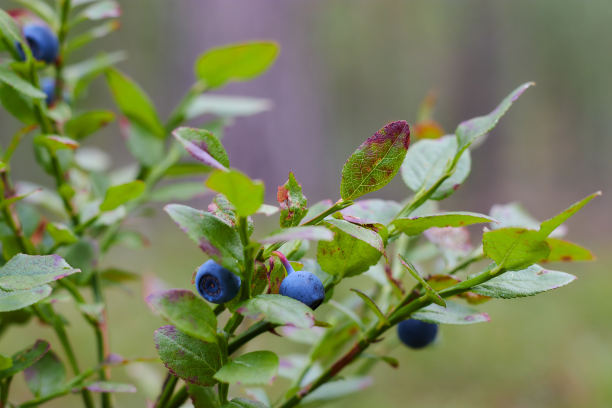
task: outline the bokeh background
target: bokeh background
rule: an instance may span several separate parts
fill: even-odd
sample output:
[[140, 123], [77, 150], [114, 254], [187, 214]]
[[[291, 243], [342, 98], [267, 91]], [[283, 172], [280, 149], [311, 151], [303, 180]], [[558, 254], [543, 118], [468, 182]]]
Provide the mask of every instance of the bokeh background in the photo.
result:
[[[482, 307], [493, 317], [491, 323], [466, 327], [444, 326], [441, 339], [434, 348], [420, 352], [397, 348], [392, 354], [402, 362], [397, 370], [381, 365], [374, 372], [375, 384], [370, 389], [329, 407], [398, 407], [408, 405], [433, 407], [612, 407], [612, 3], [609, 0], [123, 0], [122, 29], [93, 46], [109, 51], [123, 49], [130, 55], [120, 68], [139, 80], [165, 116], [193, 82], [193, 60], [208, 47], [251, 39], [274, 39], [282, 45], [278, 63], [265, 76], [247, 84], [232, 84], [222, 92], [269, 98], [275, 106], [269, 112], [241, 119], [226, 130], [223, 141], [233, 166], [266, 182], [267, 198], [273, 204], [277, 185], [293, 170], [311, 203], [326, 198], [337, 199], [341, 166], [357, 145], [390, 120], [406, 119], [413, 123], [420, 101], [434, 89], [439, 101], [434, 117], [451, 133], [459, 121], [488, 112], [518, 84], [531, 80], [537, 83], [503, 119], [486, 143], [473, 153], [473, 174], [453, 197], [443, 203], [443, 209], [487, 212], [493, 204], [520, 201], [541, 220], [594, 191], [603, 189], [604, 195], [569, 222], [569, 238], [593, 249], [600, 259], [595, 264], [563, 265], [558, 268], [578, 275], [580, 280], [569, 287], [534, 298], [487, 303]], [[137, 221], [134, 226], [148, 234], [150, 246], [142, 250], [116, 250], [103, 263], [158, 276], [173, 287], [188, 287], [193, 269], [204, 259], [195, 246], [160, 211], [155, 218]], [[142, 302], [141, 288], [114, 289], [108, 297], [112, 350], [126, 356], [155, 356], [151, 332], [161, 324]], [[153, 382], [153, 390], [142, 387], [138, 395], [119, 396], [120, 407], [144, 406], [143, 396], [155, 391], [162, 371], [151, 371], [147, 365], [115, 371], [115, 380]], [[116, 166], [123, 166], [131, 161], [115, 125], [88, 140], [93, 145], [111, 151]], [[51, 186], [53, 181], [35, 168], [29, 148], [21, 146], [14, 167], [14, 177]], [[54, 339], [53, 332], [35, 324], [16, 330], [1, 340], [5, 355], [21, 347], [35, 336]], [[93, 364], [93, 343], [88, 328], [65, 306], [84, 366]], [[96, 81], [86, 104], [94, 106], [114, 106], [103, 81]], [[400, 178], [375, 195], [400, 201], [409, 195]], [[5, 112], [0, 112], [0, 139], [5, 142], [18, 126]], [[258, 345], [275, 348], [279, 353], [288, 352], [286, 345], [269, 335], [262, 337]], [[49, 408], [80, 404], [78, 397], [48, 404]], [[21, 381], [15, 381], [15, 389], [25, 399], [29, 397]], [[206, 207], [211, 196], [194, 201], [192, 205]], [[3, 9], [12, 4], [0, 0]]]

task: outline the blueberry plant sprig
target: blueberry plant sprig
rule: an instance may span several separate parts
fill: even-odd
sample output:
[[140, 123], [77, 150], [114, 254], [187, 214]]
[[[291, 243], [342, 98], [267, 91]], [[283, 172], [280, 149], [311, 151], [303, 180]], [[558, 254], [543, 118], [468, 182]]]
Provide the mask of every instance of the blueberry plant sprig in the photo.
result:
[[[81, 392], [85, 407], [97, 406], [91, 393], [100, 393], [100, 407], [112, 407], [114, 403], [111, 393], [136, 391], [131, 385], [109, 382], [109, 367], [131, 363], [112, 354], [108, 347], [109, 325], [103, 289], [110, 284], [123, 284], [127, 280], [139, 280], [139, 275], [116, 268], [103, 270], [96, 265], [114, 245], [144, 245], [144, 237], [123, 227], [123, 221], [145, 204], [178, 198], [188, 199], [201, 193], [201, 185], [184, 178], [208, 172], [215, 166], [185, 162], [179, 143], [170, 139], [169, 129], [205, 114], [213, 114], [215, 130], [220, 131], [236, 117], [255, 114], [270, 108], [270, 102], [262, 99], [201, 94], [234, 81], [245, 81], [264, 73], [276, 57], [278, 50], [276, 43], [264, 41], [230, 45], [207, 51], [199, 57], [195, 67], [196, 82], [164, 125], [152, 102], [138, 85], [113, 66], [125, 58], [123, 52], [103, 53], [79, 62], [70, 61], [73, 52], [117, 30], [121, 10], [116, 0], [60, 0], [53, 6], [42, 1], [20, 2], [26, 8], [0, 12], [0, 103], [22, 126], [0, 149], [0, 240], [2, 251], [0, 279], [0, 336], [12, 326], [27, 323], [33, 316], [53, 328], [75, 377], [67, 380], [62, 358], [42, 340], [10, 357], [6, 350], [0, 350], [0, 407], [17, 404], [11, 399], [10, 386], [14, 376], [23, 371], [34, 398], [19, 405], [34, 406], [76, 391]], [[87, 138], [113, 122], [117, 114], [107, 109], [84, 110], [81, 106], [91, 82], [101, 76], [105, 77], [121, 114], [119, 122], [127, 147], [140, 167], [139, 173], [110, 168], [110, 154], [84, 145]], [[85, 320], [93, 329], [97, 366], [82, 371], [64, 317], [55, 310], [55, 299], [63, 293], [68, 294]], [[55, 184], [53, 189], [25, 182], [13, 183], [11, 161], [14, 151], [28, 146], [34, 149], [34, 158]], [[168, 178], [184, 180], [159, 188], [161, 181]], [[100, 379], [91, 381], [96, 373]]]
[[[97, 406], [91, 393], [100, 393], [99, 406], [113, 407], [112, 393], [135, 392], [133, 385], [110, 382], [109, 369], [143, 359], [125, 359], [110, 351], [104, 287], [138, 279], [138, 275], [116, 268], [102, 271], [97, 265], [114, 245], [142, 245], [145, 237], [124, 227], [124, 221], [149, 203], [192, 199], [204, 191], [201, 181], [184, 180], [159, 186], [166, 179], [206, 176], [206, 187], [217, 194], [205, 211], [175, 203], [163, 208], [209, 259], [194, 267], [192, 290], [174, 289], [149, 294], [147, 302], [168, 324], [155, 331], [153, 340], [167, 372], [154, 405], [158, 408], [179, 407], [190, 397], [195, 407], [292, 407], [306, 402], [321, 405], [330, 400], [359, 391], [370, 383], [368, 374], [377, 362], [399, 365], [389, 351], [400, 342], [413, 349], [428, 347], [445, 324], [472, 324], [490, 320], [474, 306], [496, 298], [511, 298], [535, 295], [571, 283], [573, 275], [543, 268], [539, 263], [593, 260], [589, 250], [563, 239], [563, 223], [599, 193], [591, 195], [540, 224], [515, 204], [493, 206], [490, 214], [439, 210], [437, 202], [453, 194], [470, 173], [471, 154], [531, 83], [519, 86], [489, 114], [463, 122], [448, 136], [433, 119], [431, 98], [422, 107], [413, 130], [404, 119], [387, 124], [363, 142], [348, 159], [342, 169], [339, 199], [310, 205], [294, 173], [277, 190], [277, 204], [264, 204], [264, 185], [233, 168], [219, 137], [230, 118], [262, 112], [271, 106], [266, 100], [208, 94], [230, 82], [251, 80], [267, 70], [279, 54], [274, 42], [258, 41], [212, 48], [201, 55], [194, 64], [195, 82], [164, 122], [146, 92], [114, 66], [125, 57], [122, 53], [103, 54], [75, 63], [69, 60], [72, 52], [117, 29], [120, 9], [116, 0], [61, 0], [54, 8], [40, 0], [25, 3], [29, 9], [0, 12], [0, 103], [22, 124], [0, 153], [0, 240], [2, 247], [0, 278], [0, 333], [34, 317], [53, 328], [74, 376], [68, 380], [61, 356], [44, 339], [12, 355], [0, 349], [0, 406], [16, 405], [11, 396], [12, 378], [22, 372], [34, 398], [17, 406], [32, 406], [79, 391], [86, 407]], [[138, 170], [110, 169], [107, 153], [85, 146], [88, 137], [116, 120], [114, 111], [81, 109], [89, 84], [100, 75], [105, 78], [120, 113], [119, 128]], [[82, 370], [63, 317], [54, 306], [65, 292], [93, 331], [97, 365]], [[53, 188], [12, 182], [11, 161], [14, 151], [31, 142], [37, 162], [50, 177]], [[268, 332], [309, 346], [307, 353], [280, 357], [260, 342], [250, 342]], [[361, 199], [387, 185], [399, 173], [413, 195], [403, 201]], [[259, 217], [278, 215], [280, 229], [262, 235]], [[481, 245], [472, 247], [467, 225], [486, 224]], [[184, 125], [206, 113], [218, 118], [196, 129]], [[251, 400], [243, 397], [242, 387], [264, 387], [272, 384], [276, 387], [250, 389]], [[350, 287], [350, 296], [335, 294], [338, 287]], [[277, 377], [285, 377], [290, 384], [280, 391]], [[367, 285], [353, 277], [366, 276]], [[191, 273], [185, 272], [185, 287]]]
[[[575, 278], [569, 274], [545, 269], [536, 263], [593, 259], [593, 254], [578, 245], [558, 238], [561, 224], [600, 193], [592, 194], [549, 220], [540, 224], [515, 205], [495, 206], [490, 215], [468, 212], [443, 212], [435, 203], [451, 195], [470, 173], [470, 151], [479, 144], [531, 83], [518, 87], [489, 114], [461, 123], [454, 134], [419, 140], [410, 148], [410, 129], [406, 121], [390, 122], [359, 146], [343, 166], [339, 201], [317, 203], [310, 207], [293, 173], [277, 192], [278, 207], [264, 204], [263, 184], [228, 166], [227, 154], [210, 132], [180, 127], [173, 134], [194, 158], [215, 168], [205, 185], [218, 193], [206, 211], [176, 204], [165, 206], [166, 212], [211, 259], [199, 268], [198, 274], [209, 265], [225, 270], [228, 282], [241, 279], [240, 295], [230, 291], [223, 306], [212, 309], [189, 294], [189, 310], [199, 310], [210, 317], [229, 311], [228, 323], [220, 331], [211, 317], [203, 333], [192, 334], [192, 317], [177, 316], [184, 300], [170, 301], [183, 291], [171, 290], [153, 296], [150, 303], [170, 324], [157, 330], [154, 337], [161, 358], [171, 375], [181, 378], [185, 383], [164, 406], [177, 406], [190, 396], [196, 406], [278, 406], [286, 408], [312, 401], [323, 402], [344, 392], [351, 393], [363, 387], [362, 377], [374, 366], [367, 363], [343, 380], [330, 382], [359, 358], [376, 359], [397, 366], [391, 355], [365, 355], [366, 351], [380, 343], [388, 330], [397, 326], [400, 341], [416, 350], [433, 342], [440, 324], [470, 324], [488, 321], [489, 317], [471, 306], [493, 299], [529, 296], [566, 285]], [[272, 404], [267, 394], [259, 392], [259, 402], [228, 398], [230, 385], [267, 385], [277, 374], [279, 357], [267, 350], [253, 351], [235, 356], [250, 341], [271, 330], [289, 340], [310, 343], [311, 349], [290, 373], [278, 372], [292, 382], [282, 397]], [[391, 201], [358, 198], [384, 187], [398, 172], [415, 195], [402, 204]], [[363, 273], [375, 282], [371, 291], [352, 290], [358, 296], [336, 301], [333, 290], [347, 279]], [[251, 216], [279, 213], [280, 230], [258, 238]], [[486, 224], [481, 247], [472, 248], [466, 225]], [[443, 258], [446, 269], [433, 269], [424, 274], [415, 265], [433, 258]], [[467, 268], [488, 258], [492, 263], [476, 274], [470, 274]], [[330, 305], [319, 320], [314, 318], [313, 309], [321, 303]], [[308, 258], [308, 242], [316, 242], [316, 259]], [[408, 275], [416, 281], [411, 291], [402, 290]], [[241, 331], [237, 330], [245, 317], [255, 320]], [[168, 299], [162, 305], [156, 298]], [[434, 249], [422, 251], [426, 244]], [[213, 290], [224, 287], [214, 284]]]

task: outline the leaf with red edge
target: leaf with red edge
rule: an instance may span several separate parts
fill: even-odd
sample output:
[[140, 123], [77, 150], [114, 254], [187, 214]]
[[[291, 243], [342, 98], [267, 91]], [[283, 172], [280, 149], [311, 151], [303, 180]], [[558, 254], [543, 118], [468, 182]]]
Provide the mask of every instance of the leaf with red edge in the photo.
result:
[[397, 173], [406, 155], [410, 141], [410, 129], [407, 121], [390, 122], [360, 145], [346, 162], [342, 170], [341, 197], [345, 200], [353, 200], [363, 195], [377, 190], [388, 184]]

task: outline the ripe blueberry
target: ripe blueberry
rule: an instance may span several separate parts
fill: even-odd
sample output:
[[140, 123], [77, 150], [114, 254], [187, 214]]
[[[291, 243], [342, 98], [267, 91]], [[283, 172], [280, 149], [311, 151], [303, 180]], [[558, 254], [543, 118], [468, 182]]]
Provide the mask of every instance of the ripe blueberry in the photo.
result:
[[398, 336], [403, 343], [409, 347], [415, 349], [420, 349], [427, 346], [433, 342], [437, 335], [438, 329], [438, 325], [413, 319], [408, 319], [399, 323], [397, 327]]
[[[53, 63], [57, 58], [59, 50], [59, 42], [57, 37], [53, 31], [46, 25], [34, 23], [24, 25], [23, 30], [23, 34], [32, 52], [33, 57], [37, 60], [49, 63]], [[25, 60], [25, 54], [20, 44], [18, 42], [17, 47], [22, 61]]]
[[233, 299], [239, 292], [241, 281], [239, 277], [230, 271], [224, 268], [213, 260], [209, 260], [201, 265], [196, 274], [195, 283], [197, 289], [200, 295], [210, 302], [218, 304], [224, 303]]
[[46, 94], [46, 103], [48, 106], [52, 104], [55, 98], [55, 80], [52, 78], [48, 77], [41, 80], [41, 87], [42, 91]]
[[310, 272], [304, 271], [294, 271], [292, 267], [284, 255], [277, 251], [272, 252], [280, 258], [287, 272], [287, 276], [283, 280], [280, 285], [279, 294], [290, 297], [303, 303], [314, 310], [323, 302], [325, 295], [324, 287], [321, 281], [317, 276]]

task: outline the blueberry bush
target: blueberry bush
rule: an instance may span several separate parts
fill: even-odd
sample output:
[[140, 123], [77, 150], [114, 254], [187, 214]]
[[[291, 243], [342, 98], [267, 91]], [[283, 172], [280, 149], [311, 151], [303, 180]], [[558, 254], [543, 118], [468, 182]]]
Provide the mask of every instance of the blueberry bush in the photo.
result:
[[[0, 334], [33, 319], [53, 329], [60, 347], [54, 351], [47, 340], [35, 340], [14, 355], [0, 353], [0, 406], [31, 407], [73, 393], [80, 393], [84, 407], [115, 407], [117, 393], [137, 391], [133, 385], [111, 381], [112, 369], [138, 361], [164, 365], [168, 374], [151, 406], [169, 408], [191, 403], [197, 408], [235, 408], [317, 406], [365, 388], [370, 370], [381, 361], [396, 369], [398, 362], [388, 353], [402, 343], [413, 350], [429, 346], [445, 324], [469, 325], [489, 321], [489, 316], [476, 307], [491, 300], [531, 296], [569, 284], [575, 276], [547, 268], [548, 263], [592, 260], [592, 252], [563, 238], [563, 223], [600, 193], [590, 195], [541, 223], [516, 204], [495, 205], [489, 214], [440, 210], [438, 203], [452, 194], [470, 174], [471, 151], [484, 141], [504, 114], [532, 84], [526, 83], [513, 90], [492, 112], [460, 123], [453, 134], [446, 135], [432, 117], [430, 100], [424, 103], [412, 127], [404, 119], [386, 124], [374, 132], [365, 132], [363, 143], [350, 155], [342, 168], [338, 200], [309, 203], [294, 173], [277, 189], [277, 203], [264, 203], [264, 184], [233, 168], [221, 141], [222, 130], [236, 118], [269, 109], [265, 100], [209, 94], [231, 82], [248, 81], [266, 72], [280, 52], [277, 43], [264, 41], [227, 45], [205, 51], [194, 64], [195, 83], [164, 122], [152, 101], [136, 82], [114, 66], [125, 57], [123, 53], [100, 53], [81, 61], [73, 61], [73, 52], [116, 30], [121, 11], [116, 0], [57, 0], [54, 7], [42, 0], [23, 0], [23, 9], [0, 12], [0, 103], [22, 125], [11, 138], [2, 136], [0, 155], [0, 240], [2, 247], [0, 278]], [[193, 290], [171, 289], [148, 294], [147, 304], [165, 323], [146, 340], [155, 344], [159, 356], [122, 357], [109, 350], [105, 292], [117, 284], [140, 279], [138, 275], [117, 268], [99, 269], [100, 262], [114, 245], [139, 245], [145, 239], [124, 222], [152, 203], [165, 203], [164, 211], [203, 252], [202, 264], [180, 274]], [[109, 170], [105, 153], [87, 145], [87, 138], [116, 120], [135, 166]], [[98, 363], [86, 368], [76, 358], [66, 318], [56, 311], [57, 302], [70, 302], [92, 329], [91, 347]], [[35, 162], [45, 171], [53, 188], [15, 181], [10, 162], [16, 149], [27, 145], [33, 150]], [[280, 357], [272, 350], [245, 351], [245, 346], [261, 335], [275, 335], [307, 352]], [[116, 110], [83, 108], [90, 83], [104, 77], [116, 105]], [[363, 197], [387, 185], [399, 172], [407, 188], [403, 202]], [[173, 202], [188, 200], [206, 189], [217, 193], [205, 210]], [[12, 378], [22, 374], [33, 397], [17, 402], [11, 392]], [[274, 234], [260, 234], [254, 220], [268, 225], [272, 216], [280, 222]], [[367, 291], [352, 288], [351, 279], [359, 274], [371, 278]], [[197, 129], [185, 125], [205, 114], [217, 117]], [[349, 295], [334, 296], [336, 287], [351, 288]], [[471, 246], [470, 235], [482, 236], [482, 245]]]

